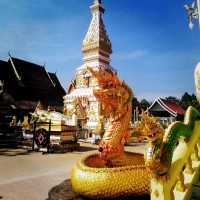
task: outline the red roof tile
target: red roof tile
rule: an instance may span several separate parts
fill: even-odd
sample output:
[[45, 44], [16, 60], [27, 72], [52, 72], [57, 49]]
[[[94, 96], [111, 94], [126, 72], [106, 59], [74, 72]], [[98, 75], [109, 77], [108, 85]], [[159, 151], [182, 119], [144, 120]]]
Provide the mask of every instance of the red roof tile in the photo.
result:
[[164, 105], [165, 106], [172, 110], [174, 112], [180, 115], [184, 115], [185, 111], [182, 107], [177, 104], [176, 102], [167, 100], [165, 99], [161, 99], [160, 97], [160, 99]]

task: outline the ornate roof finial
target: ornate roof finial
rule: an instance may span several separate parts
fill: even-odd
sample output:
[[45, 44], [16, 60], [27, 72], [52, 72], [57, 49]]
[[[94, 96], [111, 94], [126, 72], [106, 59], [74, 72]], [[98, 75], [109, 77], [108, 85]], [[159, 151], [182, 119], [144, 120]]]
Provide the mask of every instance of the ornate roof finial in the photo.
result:
[[90, 7], [92, 11], [92, 13], [96, 12], [97, 11], [101, 13], [104, 13], [105, 11], [105, 10], [102, 5], [102, 0], [94, 0], [94, 2], [92, 6]]
[[82, 47], [83, 52], [84, 52], [96, 49], [102, 50], [107, 53], [110, 54], [112, 53], [112, 46], [105, 27], [103, 20], [103, 14], [105, 10], [102, 5], [102, 0], [94, 0], [94, 4], [90, 7], [92, 11], [92, 15], [93, 15], [91, 23], [87, 33], [83, 42], [83, 49]]
[[102, 4], [102, 0], [94, 0], [94, 4]]

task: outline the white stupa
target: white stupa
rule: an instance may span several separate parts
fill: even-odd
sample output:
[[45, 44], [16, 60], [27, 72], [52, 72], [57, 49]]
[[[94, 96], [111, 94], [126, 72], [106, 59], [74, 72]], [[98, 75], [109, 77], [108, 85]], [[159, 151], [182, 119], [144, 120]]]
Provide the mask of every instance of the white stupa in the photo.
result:
[[112, 46], [104, 25], [103, 19], [103, 15], [105, 11], [102, 4], [102, 0], [95, 0], [92, 6], [90, 7], [92, 12], [92, 19], [89, 28], [85, 37], [83, 41], [82, 47], [83, 57], [83, 64], [76, 69], [75, 79], [69, 87], [68, 94], [64, 97], [65, 113], [68, 116], [69, 124], [79, 126], [83, 129], [85, 128], [91, 132], [87, 137], [91, 136], [98, 125], [101, 111], [101, 106], [93, 94], [93, 89], [99, 86], [95, 78], [87, 71], [87, 67], [98, 68], [102, 67], [111, 69], [111, 70], [115, 71], [110, 65], [110, 59], [112, 52]]

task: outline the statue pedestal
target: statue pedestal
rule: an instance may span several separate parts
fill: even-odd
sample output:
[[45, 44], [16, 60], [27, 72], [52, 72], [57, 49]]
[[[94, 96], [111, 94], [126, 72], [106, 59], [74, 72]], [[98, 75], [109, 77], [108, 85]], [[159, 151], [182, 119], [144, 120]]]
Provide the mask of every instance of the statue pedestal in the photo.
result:
[[[72, 189], [71, 182], [70, 180], [67, 180], [56, 186], [49, 191], [48, 198], [47, 200], [87, 200], [86, 198], [82, 197], [81, 197], [75, 193], [74, 193]], [[138, 197], [136, 198], [135, 199], [140, 200], [150, 200], [150, 197], [148, 196], [144, 196], [146, 197]], [[135, 198], [131, 197], [128, 198], [123, 198], [123, 200], [131, 200]], [[117, 199], [120, 200], [122, 200], [122, 198]], [[117, 200], [116, 198], [115, 200]]]

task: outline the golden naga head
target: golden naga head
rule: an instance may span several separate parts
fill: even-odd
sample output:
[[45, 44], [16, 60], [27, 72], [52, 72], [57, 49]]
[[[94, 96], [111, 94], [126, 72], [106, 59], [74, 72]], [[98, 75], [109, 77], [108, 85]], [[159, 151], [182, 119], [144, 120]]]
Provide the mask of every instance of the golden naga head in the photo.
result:
[[154, 173], [151, 174], [163, 175], [166, 174], [167, 168], [167, 167], [160, 162], [160, 157], [162, 150], [163, 142], [164, 130], [163, 128], [155, 117], [151, 116], [146, 112], [142, 112], [141, 116], [141, 121], [139, 122], [138, 123], [134, 129], [134, 130], [139, 136], [140, 137], [145, 138], [149, 141], [148, 142], [145, 149], [145, 162], [147, 169]]
[[164, 133], [164, 129], [163, 128], [155, 117], [151, 116], [150, 116], [148, 112], [142, 112], [141, 116], [140, 114], [141, 120], [142, 121], [138, 122], [138, 123], [134, 129], [135, 133], [136, 131], [140, 137], [145, 138], [149, 141], [153, 142], [159, 138], [163, 138]]
[[108, 114], [112, 114], [116, 115], [117, 113], [121, 112], [123, 108], [131, 102], [132, 96], [132, 91], [123, 81], [119, 80], [119, 79], [116, 73], [111, 70], [112, 69], [104, 68], [96, 69], [88, 68], [88, 71], [97, 79], [99, 86], [99, 88], [95, 89], [94, 92], [95, 97], [102, 103], [102, 110], [105, 115]]

